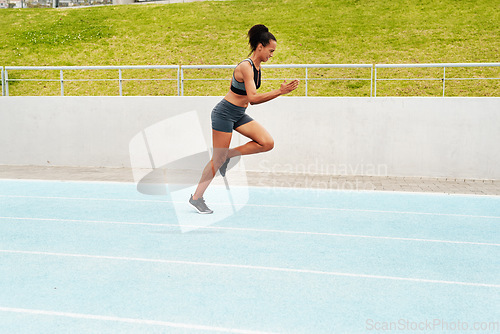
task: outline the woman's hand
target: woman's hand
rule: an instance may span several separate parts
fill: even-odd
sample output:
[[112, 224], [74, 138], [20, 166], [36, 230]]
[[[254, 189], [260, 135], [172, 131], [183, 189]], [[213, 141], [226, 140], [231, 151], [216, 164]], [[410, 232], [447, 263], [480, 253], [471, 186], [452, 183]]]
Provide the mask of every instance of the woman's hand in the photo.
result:
[[248, 103], [253, 105], [258, 104], [269, 101], [276, 98], [281, 95], [287, 94], [294, 90], [298, 87], [299, 80], [294, 80], [288, 83], [286, 80], [282, 83], [280, 88], [271, 91], [266, 93], [256, 93], [256, 89], [253, 80], [253, 70], [252, 73], [248, 74], [248, 78], [245, 77], [245, 84], [247, 95]]
[[287, 84], [286, 80], [281, 84], [280, 91], [281, 95], [287, 94], [294, 90], [298, 87], [299, 82], [300, 81], [296, 79], [292, 81], [288, 83]]

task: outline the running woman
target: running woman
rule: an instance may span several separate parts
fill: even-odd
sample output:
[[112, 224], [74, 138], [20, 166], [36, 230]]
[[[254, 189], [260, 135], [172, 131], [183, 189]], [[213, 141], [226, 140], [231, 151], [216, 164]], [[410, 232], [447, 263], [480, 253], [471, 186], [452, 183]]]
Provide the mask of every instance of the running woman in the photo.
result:
[[[240, 155], [246, 155], [270, 151], [274, 146], [273, 139], [263, 126], [258, 123], [245, 113], [248, 104], [260, 104], [276, 98], [281, 95], [287, 94], [294, 90], [298, 87], [299, 81], [295, 80], [288, 82], [284, 81], [279, 88], [265, 93], [256, 93], [261, 84], [261, 63], [266, 62], [272, 57], [277, 45], [276, 39], [266, 26], [260, 24], [252, 27], [248, 33], [249, 43], [251, 50], [250, 57], [239, 63], [233, 73], [230, 90], [223, 99], [214, 108], [211, 114], [213, 143], [213, 156], [204, 169], [196, 191], [190, 198], [189, 202], [200, 214], [209, 214], [214, 212], [207, 207], [203, 198], [203, 194], [215, 176], [217, 169], [224, 177], [230, 159]], [[239, 147], [229, 149], [233, 129], [252, 140]]]

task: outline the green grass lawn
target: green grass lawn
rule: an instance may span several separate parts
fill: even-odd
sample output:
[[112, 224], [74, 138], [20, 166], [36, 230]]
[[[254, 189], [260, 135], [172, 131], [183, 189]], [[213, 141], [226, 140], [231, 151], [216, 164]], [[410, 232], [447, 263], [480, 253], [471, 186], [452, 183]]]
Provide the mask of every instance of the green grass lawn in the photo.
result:
[[[439, 1], [421, 0], [270, 0], [260, 1], [233, 0], [167, 4], [129, 5], [71, 9], [0, 9], [0, 66], [29, 65], [176, 65], [199, 64], [235, 64], [248, 55], [246, 33], [253, 24], [260, 23], [266, 24], [278, 39], [278, 47], [271, 64], [424, 63], [461, 62], [500, 62], [500, 3], [493, 0], [443, 0]], [[380, 95], [403, 95], [440, 96], [441, 81], [388, 81], [376, 84]], [[309, 85], [310, 95], [343, 96], [370, 96], [370, 86], [368, 81], [315, 81]], [[447, 96], [500, 96], [500, 80], [454, 81], [447, 90]], [[124, 86], [124, 95], [176, 95], [176, 83], [170, 81], [158, 82], [127, 82]], [[92, 83], [78, 82], [68, 83], [64, 90], [67, 95], [114, 95], [118, 93], [117, 83], [109, 81]], [[58, 83], [14, 83], [9, 86], [12, 95], [59, 95]], [[227, 89], [227, 81], [209, 82], [200, 81], [187, 83], [185, 95], [222, 95]], [[387, 77], [411, 76], [416, 78], [442, 76], [442, 69], [415, 69], [380, 71], [380, 75]], [[500, 77], [500, 68], [454, 69], [450, 74], [459, 77]], [[68, 78], [117, 78], [116, 72], [99, 71], [85, 72], [76, 71], [68, 74]], [[366, 72], [349, 70], [317, 72], [318, 77], [369, 77]], [[51, 77], [58, 78], [58, 72], [14, 72], [9, 74], [9, 78]], [[275, 73], [264, 72], [264, 78], [303, 77], [303, 73], [282, 70]], [[173, 73], [148, 73], [137, 71], [123, 75], [139, 77], [154, 75], [172, 77]], [[277, 87], [279, 82], [268, 80], [263, 88]], [[222, 77], [230, 77], [230, 71], [222, 72]], [[193, 75], [208, 75], [192, 71]]]

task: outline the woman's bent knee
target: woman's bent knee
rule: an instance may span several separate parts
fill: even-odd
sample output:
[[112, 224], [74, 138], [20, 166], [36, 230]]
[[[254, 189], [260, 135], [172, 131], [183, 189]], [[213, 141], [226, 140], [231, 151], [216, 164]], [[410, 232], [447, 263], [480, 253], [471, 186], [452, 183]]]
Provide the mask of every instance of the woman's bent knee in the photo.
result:
[[274, 141], [271, 137], [271, 139], [266, 140], [259, 144], [262, 146], [262, 150], [265, 152], [272, 150], [274, 147]]

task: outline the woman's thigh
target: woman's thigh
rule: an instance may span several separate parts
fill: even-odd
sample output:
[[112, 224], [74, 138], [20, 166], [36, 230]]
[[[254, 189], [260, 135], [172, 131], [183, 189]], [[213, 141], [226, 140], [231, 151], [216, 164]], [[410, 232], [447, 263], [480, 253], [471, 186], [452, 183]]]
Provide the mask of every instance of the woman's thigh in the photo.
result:
[[242, 125], [234, 130], [238, 132], [246, 137], [251, 139], [261, 145], [273, 145], [274, 141], [272, 137], [266, 129], [260, 124], [257, 121], [253, 120], [250, 122]]

